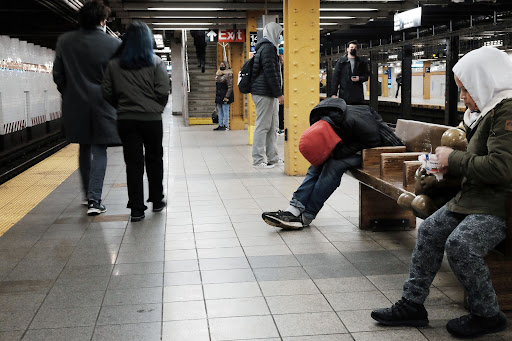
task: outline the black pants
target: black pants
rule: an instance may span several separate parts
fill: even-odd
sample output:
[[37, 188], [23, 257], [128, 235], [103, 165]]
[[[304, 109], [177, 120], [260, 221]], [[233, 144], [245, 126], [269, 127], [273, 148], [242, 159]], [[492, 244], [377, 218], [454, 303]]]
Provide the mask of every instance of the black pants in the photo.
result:
[[123, 145], [123, 152], [126, 165], [128, 192], [129, 201], [127, 207], [132, 209], [141, 210], [147, 209], [144, 203], [143, 181], [144, 165], [145, 162], [149, 186], [149, 193], [148, 202], [160, 202], [163, 198], [163, 149], [162, 145], [163, 133], [162, 121], [118, 120], [118, 129]]
[[279, 105], [279, 113], [278, 111], [279, 119], [279, 130], [284, 130], [284, 105]]

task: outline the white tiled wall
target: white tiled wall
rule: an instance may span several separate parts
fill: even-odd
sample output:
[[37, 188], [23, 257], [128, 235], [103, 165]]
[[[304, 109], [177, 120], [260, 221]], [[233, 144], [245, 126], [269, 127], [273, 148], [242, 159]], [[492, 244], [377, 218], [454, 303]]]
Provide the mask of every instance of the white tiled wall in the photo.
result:
[[61, 102], [60, 95], [53, 81], [51, 73], [22, 71], [5, 68], [7, 62], [28, 63], [52, 67], [55, 54], [53, 50], [7, 36], [0, 36], [0, 134], [4, 134], [21, 129], [25, 126], [30, 127], [59, 116], [52, 113], [60, 112]]

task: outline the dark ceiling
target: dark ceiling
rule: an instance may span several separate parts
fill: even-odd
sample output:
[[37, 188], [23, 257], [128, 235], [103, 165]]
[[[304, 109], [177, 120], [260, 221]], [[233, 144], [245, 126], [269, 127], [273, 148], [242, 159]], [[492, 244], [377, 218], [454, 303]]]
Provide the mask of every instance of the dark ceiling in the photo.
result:
[[[449, 30], [451, 26], [454, 30], [493, 21], [501, 22], [505, 20], [511, 21], [512, 3], [507, 0], [486, 1], [470, 0], [459, 0], [455, 3], [449, 0], [397, 0], [379, 1], [321, 0], [321, 25], [334, 21], [335, 25], [321, 26], [322, 50], [342, 48], [349, 40], [356, 39], [364, 46], [400, 41], [404, 36], [408, 39]], [[195, 0], [191, 1], [165, 0], [144, 1], [140, 0], [104, 0], [113, 9], [113, 17], [108, 25], [113, 31], [122, 32], [125, 26], [132, 20], [141, 20], [146, 22], [156, 31], [195, 27], [189, 22], [204, 23], [210, 28], [223, 28], [245, 27], [246, 10], [259, 10], [282, 17], [282, 0]], [[53, 48], [59, 35], [76, 27], [76, 10], [84, 0], [3, 0], [0, 10], [0, 34], [19, 38], [43, 46]], [[422, 28], [397, 32], [393, 32], [393, 13], [416, 7], [419, 3], [423, 6]], [[159, 11], [151, 10], [151, 6], [164, 9]], [[180, 25], [165, 27], [166, 22]], [[340, 16], [350, 16], [352, 19], [341, 19]]]

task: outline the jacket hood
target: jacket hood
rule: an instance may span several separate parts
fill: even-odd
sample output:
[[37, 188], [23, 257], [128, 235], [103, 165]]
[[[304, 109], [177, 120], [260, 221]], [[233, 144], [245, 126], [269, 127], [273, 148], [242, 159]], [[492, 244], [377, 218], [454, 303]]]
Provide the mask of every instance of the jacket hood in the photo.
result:
[[278, 49], [280, 41], [279, 37], [283, 31], [283, 28], [278, 23], [272, 22], [271, 22], [264, 27], [263, 32], [263, 37], [266, 38]]
[[313, 109], [310, 114], [310, 125], [312, 125], [323, 117], [329, 117], [330, 120], [335, 126], [340, 127], [345, 115], [347, 108], [347, 104], [343, 99], [339, 98], [329, 98], [322, 101], [317, 105]]
[[462, 83], [484, 115], [484, 108], [488, 107], [492, 99], [498, 94], [507, 90], [512, 90], [512, 61], [506, 53], [493, 47], [482, 47], [468, 53], [461, 58], [453, 68], [453, 72]]

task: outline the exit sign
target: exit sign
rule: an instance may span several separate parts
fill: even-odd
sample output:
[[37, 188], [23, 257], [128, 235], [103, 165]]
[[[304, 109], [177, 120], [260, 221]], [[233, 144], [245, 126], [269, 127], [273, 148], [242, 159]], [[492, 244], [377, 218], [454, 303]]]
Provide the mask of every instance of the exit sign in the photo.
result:
[[223, 42], [227, 43], [232, 42], [245, 42], [245, 30], [243, 29], [234, 30], [232, 29], [226, 29], [222, 30], [218, 30], [218, 42]]

